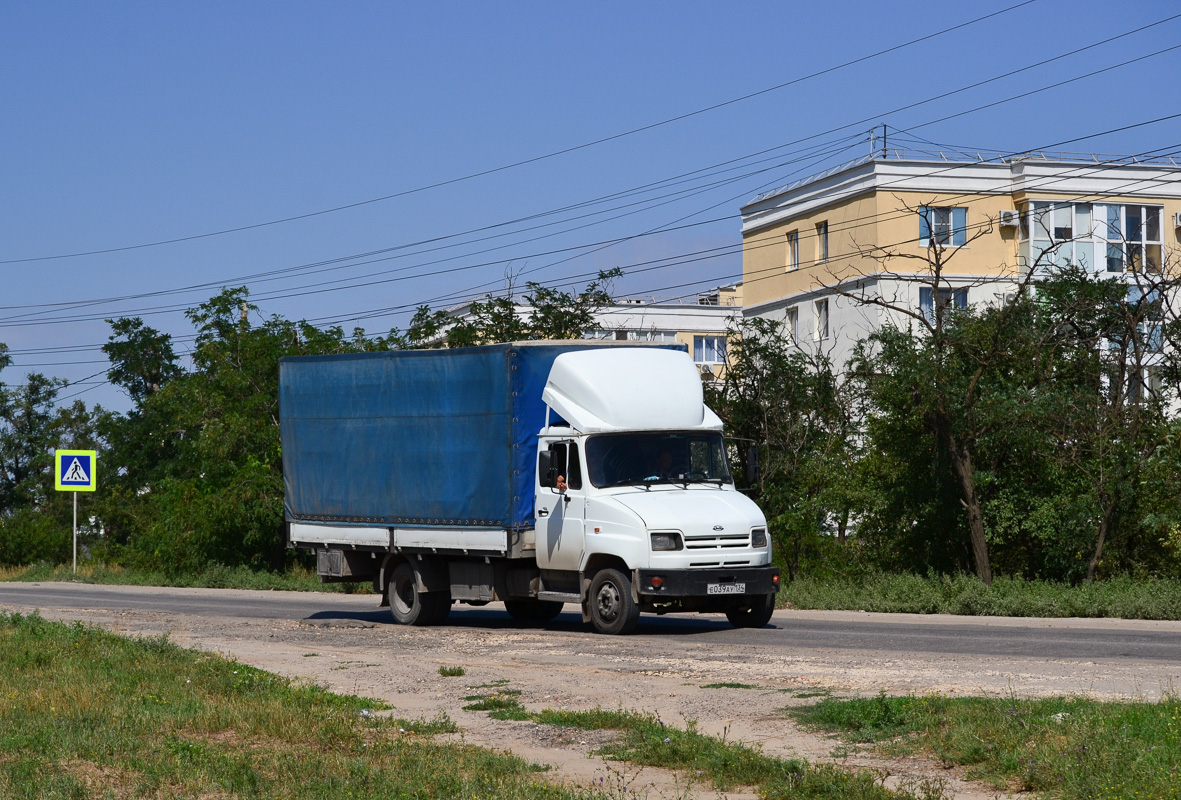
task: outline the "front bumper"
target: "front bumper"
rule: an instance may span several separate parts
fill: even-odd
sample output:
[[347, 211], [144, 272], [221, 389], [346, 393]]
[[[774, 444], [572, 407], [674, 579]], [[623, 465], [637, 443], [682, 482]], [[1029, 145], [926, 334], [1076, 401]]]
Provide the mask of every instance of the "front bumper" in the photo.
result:
[[[778, 592], [779, 567], [770, 566], [760, 567], [719, 568], [684, 570], [639, 569], [637, 587], [639, 594], [649, 600], [664, 598], [671, 600], [692, 597], [718, 599], [770, 594]], [[731, 587], [742, 584], [742, 592], [710, 593], [710, 587]]]

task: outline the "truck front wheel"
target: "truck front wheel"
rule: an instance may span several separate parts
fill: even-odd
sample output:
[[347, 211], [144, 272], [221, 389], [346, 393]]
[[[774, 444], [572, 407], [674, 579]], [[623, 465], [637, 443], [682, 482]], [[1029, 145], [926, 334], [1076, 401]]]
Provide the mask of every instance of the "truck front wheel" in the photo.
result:
[[450, 609], [450, 597], [442, 598], [439, 593], [427, 593], [419, 591], [417, 577], [412, 566], [407, 563], [401, 563], [395, 568], [389, 583], [389, 603], [394, 620], [400, 624], [421, 626], [438, 624], [445, 618]]
[[726, 612], [726, 616], [733, 626], [737, 628], [762, 628], [770, 621], [775, 607], [775, 594], [755, 595], [741, 606]]
[[637, 626], [640, 612], [632, 596], [630, 580], [620, 571], [608, 568], [597, 572], [592, 581], [588, 600], [591, 621], [597, 631], [608, 635], [626, 634], [632, 632]]

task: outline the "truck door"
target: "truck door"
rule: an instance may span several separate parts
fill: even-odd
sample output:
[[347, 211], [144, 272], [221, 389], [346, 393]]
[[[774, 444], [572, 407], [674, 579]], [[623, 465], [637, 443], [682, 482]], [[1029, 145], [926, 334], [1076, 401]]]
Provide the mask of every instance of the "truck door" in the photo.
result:
[[559, 441], [548, 444], [550, 464], [564, 480], [565, 486], [546, 486], [546, 476], [540, 474], [535, 506], [536, 510], [536, 549], [538, 566], [542, 569], [578, 571], [584, 547], [584, 527], [586, 504], [582, 467], [577, 441]]

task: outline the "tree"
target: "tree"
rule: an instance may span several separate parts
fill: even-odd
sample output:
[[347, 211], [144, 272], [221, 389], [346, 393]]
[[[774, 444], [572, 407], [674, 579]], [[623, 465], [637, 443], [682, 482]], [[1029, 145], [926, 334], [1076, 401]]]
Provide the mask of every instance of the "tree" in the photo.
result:
[[[136, 410], [111, 426], [112, 466], [116, 471], [103, 518], [112, 527], [115, 540], [126, 543], [126, 556], [156, 567], [176, 571], [198, 570], [212, 563], [278, 569], [286, 559], [283, 531], [283, 490], [278, 417], [278, 360], [284, 356], [356, 351], [364, 348], [337, 328], [322, 329], [274, 316], [252, 326], [249, 315], [258, 313], [245, 287], [227, 289], [186, 313], [196, 329], [191, 372], [174, 369], [166, 339], [135, 321], [116, 321], [108, 355], [139, 399]], [[136, 340], [156, 343], [155, 359], [133, 362], [124, 356]], [[162, 376], [153, 390], [148, 375]]]
[[1178, 325], [1167, 299], [1176, 296], [1178, 281], [1167, 260], [1162, 271], [1136, 271], [1127, 276], [1098, 275], [1073, 265], [1058, 269], [1038, 285], [1039, 305], [1058, 342], [1054, 368], [1055, 383], [1064, 400], [1059, 413], [1056, 454], [1065, 467], [1086, 479], [1081, 494], [1090, 506], [1093, 535], [1085, 571], [1086, 580], [1093, 579], [1114, 534], [1121, 534], [1126, 541], [1134, 537], [1139, 522], [1144, 470], [1168, 436], [1167, 411], [1178, 399], [1176, 381], [1160, 379], [1178, 353], [1171, 339]]
[[420, 308], [417, 317], [423, 325], [438, 325], [446, 329], [447, 347], [462, 347], [494, 343], [543, 339], [577, 339], [596, 326], [596, 314], [611, 303], [609, 287], [612, 280], [622, 275], [622, 269], [615, 268], [601, 272], [576, 295], [529, 282], [524, 300], [527, 310], [524, 314], [513, 299], [511, 287], [507, 296], [487, 296], [482, 300], [473, 302], [465, 318], [452, 321], [448, 327], [437, 311], [433, 316], [426, 308]]
[[[942, 461], [953, 475], [967, 521], [972, 561], [977, 573], [986, 584], [992, 584], [992, 567], [977, 478], [976, 445], [997, 424], [982, 401], [988, 375], [1002, 376], [1009, 363], [1010, 350], [1003, 338], [1012, 330], [1017, 301], [1002, 304], [995, 314], [988, 314], [986, 328], [965, 328], [955, 323], [966, 316], [955, 307], [955, 291], [964, 289], [946, 280], [946, 266], [961, 248], [992, 231], [990, 223], [953, 245], [951, 238], [934, 234], [933, 206], [903, 207], [901, 212], [918, 215], [927, 234], [927, 250], [921, 254], [896, 247], [859, 248], [859, 254], [871, 259], [895, 277], [914, 278], [932, 294], [930, 314], [899, 298], [869, 295], [864, 289], [840, 290], [841, 294], [865, 305], [875, 305], [891, 311], [895, 319], [908, 319], [911, 327], [906, 332], [893, 321], [869, 338], [869, 346], [860, 348], [854, 364], [873, 402], [891, 404], [895, 411], [915, 415], [935, 441]], [[1015, 299], [1023, 296], [1038, 267], [1037, 263], [1016, 281]], [[917, 273], [899, 273], [892, 268], [898, 262], [916, 262], [921, 266]]]
[[59, 379], [49, 378], [39, 373], [30, 373], [22, 386], [11, 388], [0, 385], [0, 514], [10, 514], [22, 507], [31, 507], [45, 500], [52, 487], [46, 488], [47, 476], [52, 477], [52, 463], [50, 451], [55, 445], [53, 404], [59, 390], [66, 383]]
[[[0, 385], [0, 564], [26, 564], [44, 560], [59, 562], [69, 557], [72, 507], [68, 494], [54, 491], [52, 451], [56, 448], [73, 449], [102, 449], [95, 431], [96, 421], [106, 413], [99, 407], [90, 412], [80, 400], [65, 408], [55, 408], [56, 398], [65, 381], [30, 372], [20, 386]], [[0, 344], [0, 369], [10, 363], [6, 349]], [[88, 497], [82, 500], [84, 510], [89, 503]]]
[[106, 319], [112, 330], [108, 343], [101, 348], [113, 365], [107, 374], [111, 382], [125, 390], [138, 408], [148, 397], [157, 392], [170, 380], [182, 374], [171, 341], [171, 336], [146, 326], [140, 317], [128, 318]]
[[792, 347], [780, 322], [755, 318], [741, 321], [730, 333], [728, 366], [720, 386], [707, 388], [707, 402], [725, 422], [728, 435], [739, 442], [736, 460], [742, 473], [747, 465], [747, 448], [751, 443], [759, 447], [759, 482], [750, 488], [768, 516], [772, 535], [793, 579], [798, 575], [806, 558], [816, 556], [830, 527], [835, 527], [838, 541], [843, 541], [851, 507], [847, 481], [856, 439], [851, 433], [853, 417], [844, 401], [843, 388], [825, 357], [810, 357]]

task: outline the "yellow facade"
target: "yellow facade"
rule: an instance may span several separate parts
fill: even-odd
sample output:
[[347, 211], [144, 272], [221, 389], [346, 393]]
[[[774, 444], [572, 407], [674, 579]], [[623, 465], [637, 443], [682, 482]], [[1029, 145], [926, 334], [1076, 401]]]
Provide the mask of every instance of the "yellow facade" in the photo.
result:
[[[930, 275], [929, 249], [919, 238], [919, 208], [923, 206], [966, 209], [966, 245], [943, 248], [943, 274], [981, 280], [1018, 276], [1023, 264], [1019, 228], [997, 224], [1003, 211], [1024, 210], [1034, 201], [1163, 206], [1161, 237], [1166, 254], [1181, 245], [1181, 229], [1174, 225], [1175, 215], [1181, 211], [1181, 168], [1175, 166], [1109, 165], [1089, 168], [1092, 174], [1102, 172], [1101, 180], [1085, 172], [1086, 165], [1053, 162], [1022, 173], [1025, 164], [943, 164], [924, 162], [871, 162], [754, 201], [743, 208], [743, 287], [746, 307], [756, 309], [783, 298], [813, 293], [863, 275]], [[818, 226], [827, 226], [828, 258], [821, 260]], [[1109, 190], [1135, 185], [1138, 191], [1120, 194]], [[1071, 181], [1088, 191], [1072, 190]], [[987, 191], [971, 191], [987, 185]]]

